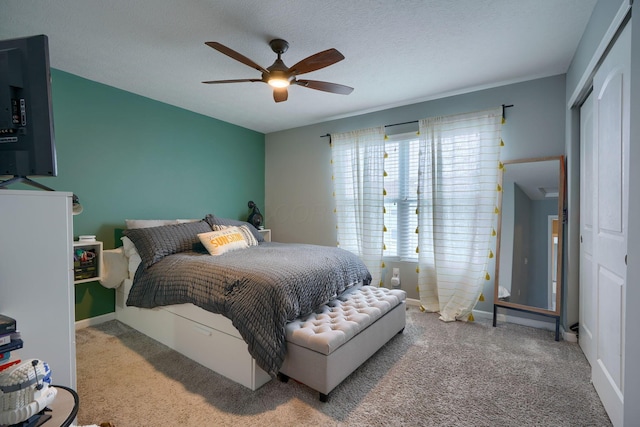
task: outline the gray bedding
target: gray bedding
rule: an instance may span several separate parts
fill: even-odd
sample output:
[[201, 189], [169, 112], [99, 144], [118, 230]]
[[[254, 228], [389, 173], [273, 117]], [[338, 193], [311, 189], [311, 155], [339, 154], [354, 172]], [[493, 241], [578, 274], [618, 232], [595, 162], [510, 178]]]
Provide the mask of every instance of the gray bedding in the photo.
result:
[[219, 256], [212, 256], [205, 252], [189, 251], [169, 255], [147, 268], [141, 265], [137, 272], [126, 305], [148, 308], [173, 304], [192, 303], [204, 309], [228, 317], [247, 343], [249, 351], [260, 367], [272, 376], [277, 375], [285, 356], [285, 323], [311, 312], [319, 306], [326, 303], [348, 289], [360, 283], [369, 284], [371, 277], [367, 269], [357, 256], [339, 248], [300, 244], [263, 243], [246, 249], [226, 253]]

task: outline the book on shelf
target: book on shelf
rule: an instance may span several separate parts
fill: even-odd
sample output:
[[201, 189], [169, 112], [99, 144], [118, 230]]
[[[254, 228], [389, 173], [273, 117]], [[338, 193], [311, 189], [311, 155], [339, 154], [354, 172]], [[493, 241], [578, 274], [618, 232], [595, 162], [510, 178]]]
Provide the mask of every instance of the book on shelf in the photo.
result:
[[0, 333], [1, 335], [8, 334], [12, 333], [16, 331], [16, 320], [8, 316], [1, 314], [0, 315]]
[[9, 344], [12, 340], [20, 339], [22, 337], [21, 336], [20, 332], [16, 330], [16, 331], [9, 333], [4, 334], [0, 334], [0, 348], [5, 345]]
[[0, 363], [9, 359], [11, 354], [11, 352], [9, 351], [5, 352], [0, 352]]
[[4, 353], [13, 351], [19, 349], [23, 347], [23, 340], [21, 339], [12, 339], [10, 343], [0, 346], [0, 353]]
[[14, 354], [7, 360], [0, 360], [0, 372], [4, 371], [4, 370], [13, 366], [21, 363], [22, 361], [19, 356]]
[[8, 334], [0, 334], [0, 346], [7, 344], [11, 342], [11, 333], [6, 333]]

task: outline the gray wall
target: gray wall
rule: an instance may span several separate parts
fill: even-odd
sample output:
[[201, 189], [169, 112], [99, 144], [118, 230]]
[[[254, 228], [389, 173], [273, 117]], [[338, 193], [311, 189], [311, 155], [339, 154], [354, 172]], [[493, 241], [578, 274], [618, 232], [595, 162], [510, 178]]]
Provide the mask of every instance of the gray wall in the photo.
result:
[[[334, 246], [336, 242], [336, 235], [332, 189], [329, 140], [320, 135], [416, 120], [429, 117], [467, 112], [509, 104], [515, 106], [506, 110], [506, 123], [503, 127], [503, 139], [505, 143], [501, 153], [502, 160], [564, 155], [565, 109], [565, 75], [559, 75], [546, 78], [503, 86], [420, 103], [268, 134], [265, 139], [265, 217], [266, 227], [271, 228], [274, 241], [289, 242], [300, 242]], [[389, 287], [391, 266], [400, 266], [401, 285], [410, 298], [418, 298], [415, 263], [400, 263], [387, 266], [386, 283]], [[477, 309], [492, 312], [493, 280], [488, 280], [484, 288], [485, 301], [478, 304]], [[491, 264], [489, 268], [492, 278], [495, 266]]]

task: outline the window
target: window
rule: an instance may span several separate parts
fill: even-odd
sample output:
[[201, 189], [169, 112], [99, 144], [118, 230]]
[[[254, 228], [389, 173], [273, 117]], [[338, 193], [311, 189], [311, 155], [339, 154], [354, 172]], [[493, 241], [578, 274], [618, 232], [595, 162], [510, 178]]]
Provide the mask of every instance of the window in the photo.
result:
[[[486, 271], [493, 237], [492, 229], [495, 220], [501, 134], [502, 108], [422, 119], [417, 122], [421, 134], [412, 133], [386, 137], [383, 126], [335, 135], [332, 155], [338, 241], [341, 247], [349, 248], [362, 257], [374, 278], [373, 283], [378, 283], [382, 270], [382, 259], [418, 262], [418, 282], [421, 304], [428, 311], [440, 311], [442, 320], [466, 319], [477, 302], [488, 276]], [[350, 166], [343, 164], [356, 158], [349, 150], [356, 150], [358, 162]]]
[[417, 261], [416, 247], [418, 246], [418, 236], [415, 232], [418, 226], [418, 217], [416, 213], [418, 202], [417, 198], [418, 174], [418, 155], [419, 145], [416, 131], [388, 137], [385, 143], [384, 176], [384, 186], [386, 194], [384, 200], [384, 221], [385, 227], [383, 256], [399, 260]]
[[[418, 134], [411, 132], [388, 137], [385, 143], [384, 172], [384, 187], [385, 191], [384, 206], [384, 223], [385, 227], [383, 256], [389, 259], [414, 262], [418, 260], [418, 217], [419, 143]], [[478, 195], [473, 183], [478, 180], [479, 171], [483, 166], [479, 160], [481, 153], [478, 132], [460, 133], [442, 136], [441, 145], [449, 148], [449, 154], [455, 151], [455, 155], [443, 155], [450, 160], [439, 159], [437, 176], [439, 181], [449, 182], [448, 187], [456, 187], [457, 197], [453, 200], [448, 200], [441, 203], [440, 210], [452, 218], [457, 216], [453, 213], [468, 210], [468, 204], [475, 205]], [[468, 226], [468, 220], [448, 224], [458, 230]], [[449, 234], [456, 231], [452, 229], [448, 229]], [[492, 192], [488, 197], [494, 197]]]

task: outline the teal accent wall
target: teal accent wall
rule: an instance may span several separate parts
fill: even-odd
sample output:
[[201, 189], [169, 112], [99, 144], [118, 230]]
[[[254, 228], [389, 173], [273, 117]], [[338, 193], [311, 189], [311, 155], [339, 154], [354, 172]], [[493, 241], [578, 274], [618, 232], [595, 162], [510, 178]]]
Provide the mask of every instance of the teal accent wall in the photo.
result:
[[[84, 208], [83, 213], [74, 217], [74, 236], [94, 233], [107, 249], [114, 247], [113, 229], [123, 228], [125, 219], [201, 218], [210, 213], [229, 218], [246, 219], [248, 214], [247, 201], [254, 200], [260, 208], [264, 208], [265, 138], [263, 134], [108, 86], [57, 70], [52, 70], [52, 91], [57, 155], [58, 177], [34, 179], [55, 190], [72, 192], [78, 196]], [[76, 286], [76, 321], [112, 312], [115, 306], [115, 292], [93, 282]]]

